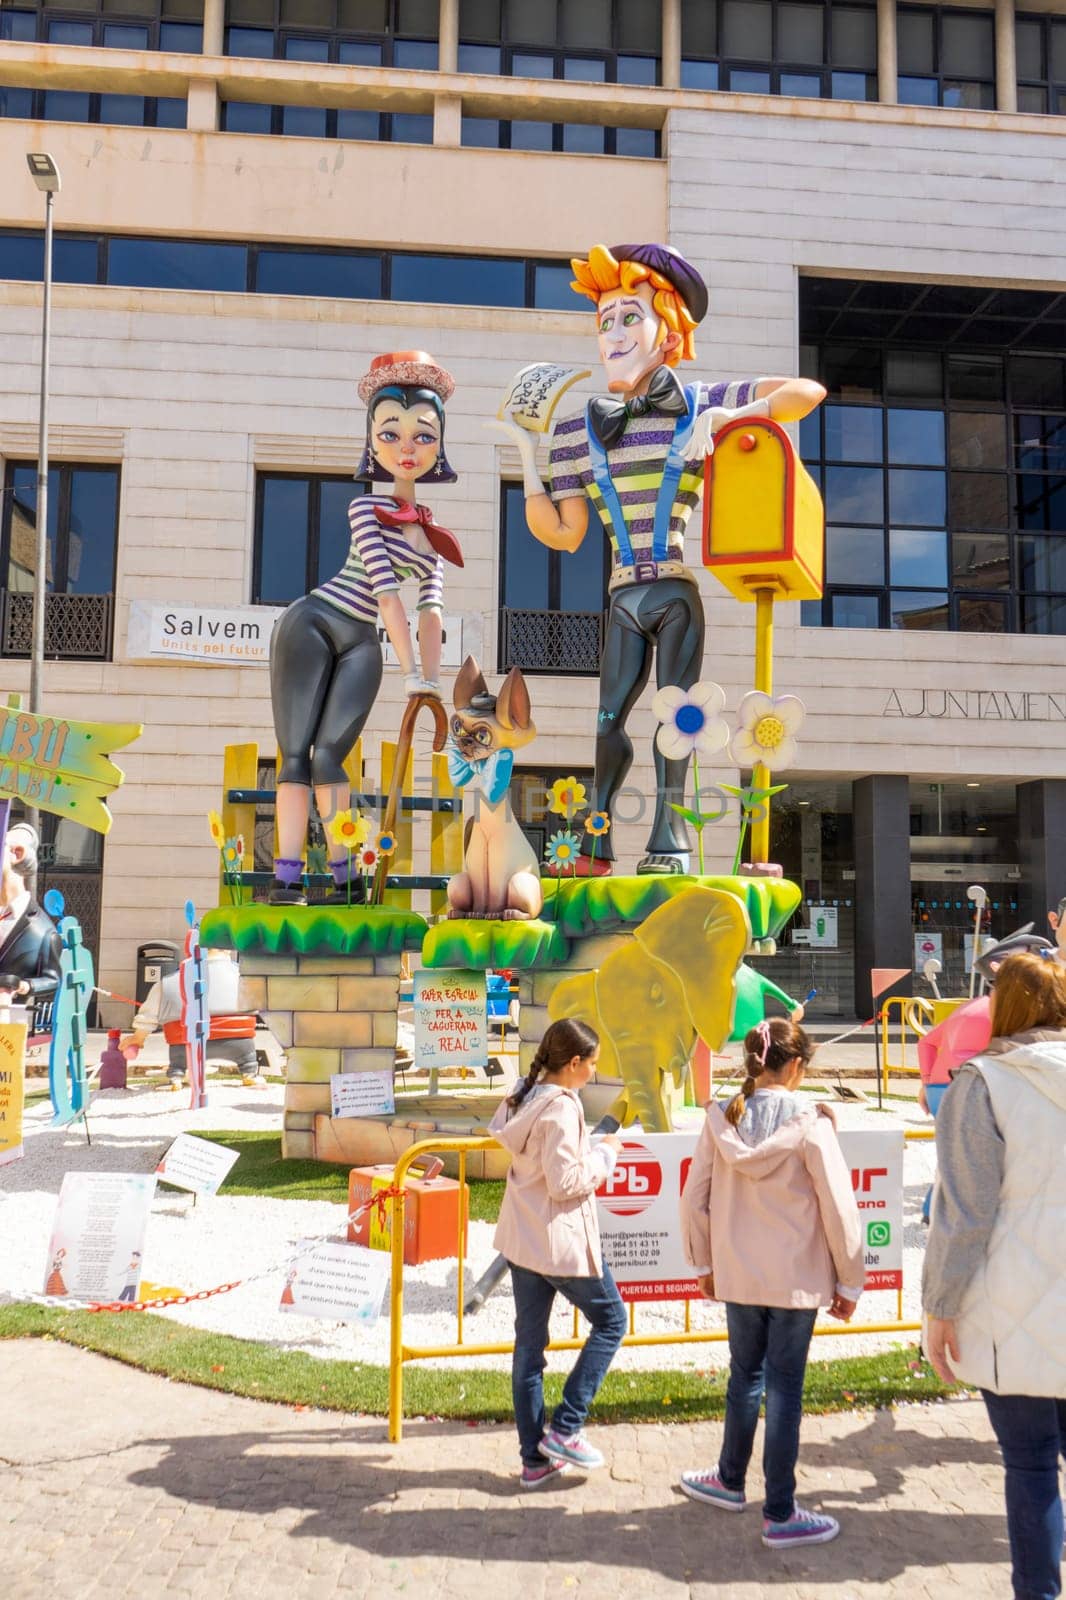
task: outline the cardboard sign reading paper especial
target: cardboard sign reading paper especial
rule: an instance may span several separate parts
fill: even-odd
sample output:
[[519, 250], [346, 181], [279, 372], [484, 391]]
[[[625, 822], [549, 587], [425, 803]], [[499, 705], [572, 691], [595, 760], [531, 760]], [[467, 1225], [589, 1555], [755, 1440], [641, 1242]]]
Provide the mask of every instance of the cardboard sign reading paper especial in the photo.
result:
[[414, 975], [415, 1067], [435, 1069], [443, 1067], [483, 1067], [488, 1059], [486, 979], [484, 971], [432, 970], [418, 970]]

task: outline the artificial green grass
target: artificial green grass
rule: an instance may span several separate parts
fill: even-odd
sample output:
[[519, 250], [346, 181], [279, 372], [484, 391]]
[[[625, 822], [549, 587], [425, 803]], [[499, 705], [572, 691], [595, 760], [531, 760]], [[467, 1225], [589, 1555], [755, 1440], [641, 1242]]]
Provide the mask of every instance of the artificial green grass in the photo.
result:
[[446, 919], [428, 930], [422, 949], [422, 966], [432, 969], [528, 969], [554, 966], [567, 962], [570, 950], [569, 942], [554, 922], [537, 919], [522, 920]]
[[405, 949], [419, 950], [427, 928], [426, 919], [413, 911], [385, 906], [274, 906], [253, 904], [244, 906], [223, 906], [206, 912], [200, 924], [201, 943], [206, 947], [233, 949], [243, 953], [320, 956], [364, 956], [401, 953]]
[[[93, 1351], [170, 1379], [251, 1398], [352, 1413], [386, 1414], [388, 1401], [388, 1369], [338, 1360], [319, 1360], [304, 1354], [177, 1325], [153, 1313], [100, 1314], [17, 1305], [0, 1307], [0, 1338], [45, 1337]], [[690, 1421], [724, 1415], [727, 1349], [721, 1344], [707, 1346], [706, 1368], [684, 1371], [610, 1371], [595, 1405], [596, 1422]], [[813, 1414], [939, 1398], [947, 1392], [912, 1346], [891, 1348], [876, 1356], [811, 1362], [806, 1375], [805, 1409]], [[509, 1372], [430, 1368], [409, 1364], [404, 1376], [405, 1414], [478, 1421], [509, 1421], [512, 1416]], [[564, 1377], [551, 1373], [544, 1382], [550, 1404], [558, 1400]]]
[[[198, 1132], [197, 1137], [211, 1140], [239, 1152], [239, 1157], [219, 1191], [227, 1196], [262, 1196], [290, 1200], [317, 1200], [347, 1205], [349, 1167], [306, 1159], [282, 1159], [280, 1135], [269, 1131], [219, 1130]], [[505, 1184], [500, 1180], [469, 1180], [469, 1214], [472, 1221], [496, 1222]]]
[[753, 939], [777, 937], [803, 899], [800, 887], [786, 879], [753, 878], [737, 875], [658, 875], [610, 876], [605, 877], [544, 879], [544, 918], [554, 919], [569, 938], [616, 932], [643, 922], [662, 904], [694, 886], [721, 889], [738, 897], [748, 913]]

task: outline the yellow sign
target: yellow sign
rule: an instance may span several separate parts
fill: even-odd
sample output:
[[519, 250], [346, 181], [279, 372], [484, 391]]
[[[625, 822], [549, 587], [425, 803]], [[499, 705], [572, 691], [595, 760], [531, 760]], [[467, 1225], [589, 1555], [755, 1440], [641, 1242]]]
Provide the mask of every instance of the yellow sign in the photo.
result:
[[29, 805], [58, 816], [69, 818], [95, 831], [107, 834], [113, 821], [105, 801], [123, 782], [123, 773], [109, 758], [112, 752], [133, 742], [144, 731], [141, 724], [96, 724], [44, 717], [11, 706], [0, 709], [0, 796], [20, 797]]
[[24, 1064], [27, 1029], [26, 1023], [0, 1023], [0, 1167], [23, 1156], [22, 1129], [24, 1094]]

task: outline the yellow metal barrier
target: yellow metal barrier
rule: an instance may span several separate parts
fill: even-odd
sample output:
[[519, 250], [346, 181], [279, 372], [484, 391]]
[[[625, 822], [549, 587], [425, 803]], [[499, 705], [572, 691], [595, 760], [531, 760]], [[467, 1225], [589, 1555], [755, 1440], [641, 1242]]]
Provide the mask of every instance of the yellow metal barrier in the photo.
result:
[[[907, 1065], [908, 1032], [914, 1033], [916, 1040], [933, 1022], [933, 1003], [921, 997], [890, 996], [882, 1001], [879, 1013], [881, 1032], [881, 1063], [882, 1093], [887, 1089], [889, 1073], [912, 1075], [918, 1074], [919, 1067]], [[898, 1008], [898, 1029], [899, 1059], [894, 1061], [891, 1056], [891, 1028], [893, 1008]]]
[[[406, 1198], [404, 1182], [411, 1166], [423, 1157], [438, 1153], [457, 1154], [459, 1184], [466, 1182], [466, 1158], [468, 1153], [497, 1147], [497, 1140], [485, 1136], [454, 1139], [428, 1139], [412, 1145], [396, 1164], [391, 1185], [399, 1192], [391, 1201], [391, 1243], [389, 1417], [388, 1438], [397, 1443], [403, 1436], [403, 1368], [409, 1361], [513, 1353], [513, 1343], [464, 1343], [464, 1265], [465, 1247], [463, 1207], [459, 1206], [457, 1262], [457, 1342], [453, 1345], [413, 1347], [403, 1341], [403, 1262]], [[635, 1333], [636, 1305], [629, 1303], [629, 1334], [621, 1341], [625, 1347], [723, 1342], [729, 1337], [724, 1330], [692, 1330], [690, 1303], [685, 1302], [683, 1331], [648, 1335]], [[912, 1332], [920, 1330], [920, 1322], [905, 1322], [902, 1317], [902, 1290], [897, 1292], [897, 1320], [893, 1322], [815, 1326], [815, 1336]], [[585, 1341], [578, 1333], [578, 1316], [575, 1308], [572, 1338], [552, 1341], [547, 1347], [550, 1351], [579, 1350]], [[934, 1130], [904, 1130], [905, 1141], [933, 1140]]]

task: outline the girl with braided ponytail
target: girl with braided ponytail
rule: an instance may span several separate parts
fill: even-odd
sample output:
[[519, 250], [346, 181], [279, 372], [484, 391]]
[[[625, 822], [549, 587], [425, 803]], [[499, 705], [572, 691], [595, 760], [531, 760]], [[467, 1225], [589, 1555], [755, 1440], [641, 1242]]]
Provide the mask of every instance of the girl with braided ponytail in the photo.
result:
[[725, 1301], [731, 1362], [722, 1448], [715, 1469], [684, 1472], [680, 1487], [690, 1498], [734, 1513], [745, 1510], [744, 1484], [765, 1391], [763, 1543], [772, 1549], [827, 1542], [840, 1533], [836, 1519], [798, 1507], [794, 1498], [805, 1367], [818, 1308], [827, 1305], [830, 1317], [850, 1321], [865, 1278], [861, 1225], [850, 1177], [829, 1107], [806, 1105], [797, 1093], [814, 1048], [800, 1026], [779, 1017], [752, 1028], [744, 1039], [745, 1081], [726, 1106], [712, 1101], [681, 1200], [682, 1237], [686, 1256], [699, 1275], [704, 1297]]
[[[545, 1486], [573, 1466], [585, 1471], [604, 1465], [604, 1456], [584, 1438], [582, 1429], [590, 1407], [627, 1328], [624, 1308], [608, 1265], [603, 1261], [594, 1193], [613, 1172], [622, 1142], [615, 1136], [590, 1139], [578, 1093], [595, 1071], [600, 1039], [590, 1027], [574, 1019], [562, 1019], [548, 1027], [525, 1078], [493, 1118], [492, 1132], [512, 1156], [494, 1244], [510, 1266], [515, 1304], [515, 1340], [512, 1373], [514, 1405], [522, 1466], [520, 1486], [531, 1489]], [[557, 1293], [577, 1308], [592, 1326], [549, 1425], [544, 1410], [543, 1375], [551, 1312]]]

